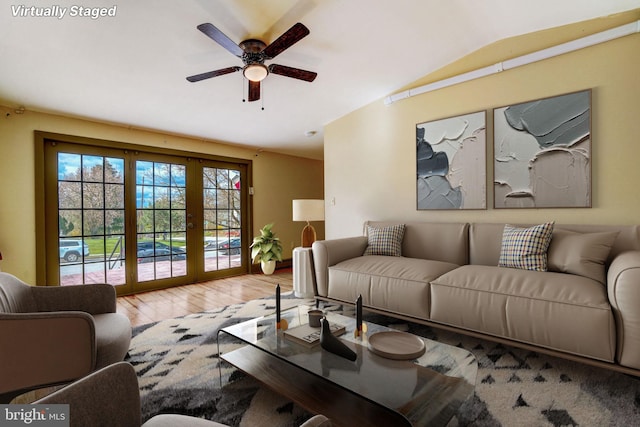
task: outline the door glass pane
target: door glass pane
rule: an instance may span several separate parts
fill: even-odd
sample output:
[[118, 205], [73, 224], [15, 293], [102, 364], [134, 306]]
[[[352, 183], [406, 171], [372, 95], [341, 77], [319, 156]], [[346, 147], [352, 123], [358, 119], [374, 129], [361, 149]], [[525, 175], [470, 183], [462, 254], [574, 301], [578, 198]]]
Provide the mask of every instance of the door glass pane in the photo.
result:
[[[46, 247], [45, 273], [48, 281], [68, 285], [108, 283], [119, 286], [118, 293], [132, 292], [225, 276], [248, 270], [248, 247], [243, 245], [242, 227], [248, 226], [242, 215], [242, 205], [247, 195], [242, 193], [241, 182], [247, 172], [243, 162], [231, 163], [209, 159], [186, 160], [185, 156], [164, 154], [102, 146], [51, 141], [45, 144], [45, 194], [42, 198], [45, 209], [45, 230], [40, 239]], [[204, 179], [190, 179], [187, 189], [187, 179], [201, 174]], [[198, 235], [203, 237], [204, 247], [199, 242]], [[153, 280], [163, 280], [157, 286]]]
[[124, 255], [124, 159], [99, 156], [59, 152], [57, 157], [58, 197], [58, 243], [60, 263], [59, 276], [61, 285], [108, 283], [115, 285], [125, 284]]
[[203, 211], [204, 225], [203, 229], [205, 246], [204, 259], [205, 272], [214, 271], [237, 267], [241, 266], [241, 255], [243, 250], [242, 246], [240, 217], [241, 213], [241, 196], [240, 171], [232, 169], [203, 167]]
[[182, 276], [187, 275], [186, 224], [186, 165], [146, 161], [136, 161], [136, 225], [138, 276], [138, 282]]

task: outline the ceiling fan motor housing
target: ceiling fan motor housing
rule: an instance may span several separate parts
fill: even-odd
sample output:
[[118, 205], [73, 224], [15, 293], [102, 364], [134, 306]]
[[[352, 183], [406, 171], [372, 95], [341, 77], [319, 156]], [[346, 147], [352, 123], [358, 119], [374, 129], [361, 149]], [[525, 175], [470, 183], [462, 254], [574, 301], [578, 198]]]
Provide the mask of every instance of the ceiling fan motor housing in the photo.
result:
[[242, 41], [239, 45], [243, 50], [242, 60], [245, 65], [255, 64], [256, 63], [263, 64], [266, 58], [263, 51], [266, 47], [265, 43], [259, 40], [253, 39]]

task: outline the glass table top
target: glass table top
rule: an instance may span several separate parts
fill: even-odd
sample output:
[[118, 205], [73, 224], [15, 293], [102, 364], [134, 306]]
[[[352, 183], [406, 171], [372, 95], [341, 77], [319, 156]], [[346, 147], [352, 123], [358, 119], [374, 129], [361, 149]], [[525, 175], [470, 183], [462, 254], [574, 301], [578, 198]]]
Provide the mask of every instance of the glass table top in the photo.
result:
[[[328, 322], [344, 325], [347, 331], [338, 338], [357, 354], [357, 359], [353, 362], [322, 349], [320, 344], [309, 347], [286, 338], [282, 331], [276, 331], [276, 314], [261, 317], [223, 328], [221, 331], [310, 373], [323, 378], [375, 403], [403, 414], [414, 425], [439, 424], [436, 420], [449, 420], [461, 404], [473, 393], [477, 372], [477, 362], [473, 354], [463, 349], [423, 338], [426, 350], [423, 355], [413, 360], [392, 360], [379, 356], [368, 349], [368, 338], [377, 332], [394, 331], [389, 328], [365, 321], [366, 331], [362, 337], [354, 337], [356, 319], [329, 311], [324, 311]], [[308, 311], [312, 307], [300, 306], [282, 312], [280, 316], [288, 321], [288, 330], [308, 323]]]

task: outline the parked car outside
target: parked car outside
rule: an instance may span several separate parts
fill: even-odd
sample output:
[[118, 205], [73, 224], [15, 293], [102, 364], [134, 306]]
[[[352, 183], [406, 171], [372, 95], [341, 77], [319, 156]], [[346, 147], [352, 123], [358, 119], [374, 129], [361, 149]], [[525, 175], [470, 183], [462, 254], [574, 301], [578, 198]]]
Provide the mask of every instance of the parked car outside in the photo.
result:
[[216, 238], [210, 237], [205, 237], [204, 246], [204, 248], [208, 250], [213, 249], [217, 249], [218, 245], [218, 242]]
[[230, 240], [219, 243], [218, 248], [221, 254], [239, 254], [241, 251], [241, 238], [231, 238]]
[[80, 239], [61, 239], [59, 242], [59, 257], [64, 260], [68, 262], [76, 262], [81, 259], [84, 254], [85, 257], [90, 254], [89, 246]]
[[138, 263], [141, 263], [157, 261], [165, 261], [169, 260], [173, 261], [182, 260], [186, 260], [186, 251], [182, 248], [170, 246], [163, 243], [158, 242], [148, 241], [143, 241], [141, 242], [137, 242], [137, 255]]

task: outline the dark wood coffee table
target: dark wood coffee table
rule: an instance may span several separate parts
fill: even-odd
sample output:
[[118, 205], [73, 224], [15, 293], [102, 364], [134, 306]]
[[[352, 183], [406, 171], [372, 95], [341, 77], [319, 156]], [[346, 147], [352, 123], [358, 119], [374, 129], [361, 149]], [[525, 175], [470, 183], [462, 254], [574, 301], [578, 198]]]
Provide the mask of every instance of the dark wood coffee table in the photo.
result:
[[[391, 360], [377, 355], [368, 349], [368, 336], [391, 329], [367, 322], [367, 332], [364, 337], [354, 338], [355, 319], [327, 311], [327, 320], [346, 326], [346, 333], [340, 337], [358, 356], [356, 361], [352, 362], [322, 349], [319, 345], [310, 348], [292, 341], [275, 329], [275, 314], [254, 319], [221, 329], [220, 333], [231, 335], [247, 345], [222, 355], [221, 358], [259, 381], [276, 392], [290, 399], [313, 413], [320, 413], [330, 418], [335, 425], [352, 426], [435, 426], [447, 424], [463, 402], [473, 394], [477, 372], [476, 358], [466, 350], [422, 338], [426, 346], [426, 353], [414, 360]], [[307, 323], [307, 306], [301, 306], [282, 312], [282, 318], [287, 319], [290, 329]]]

